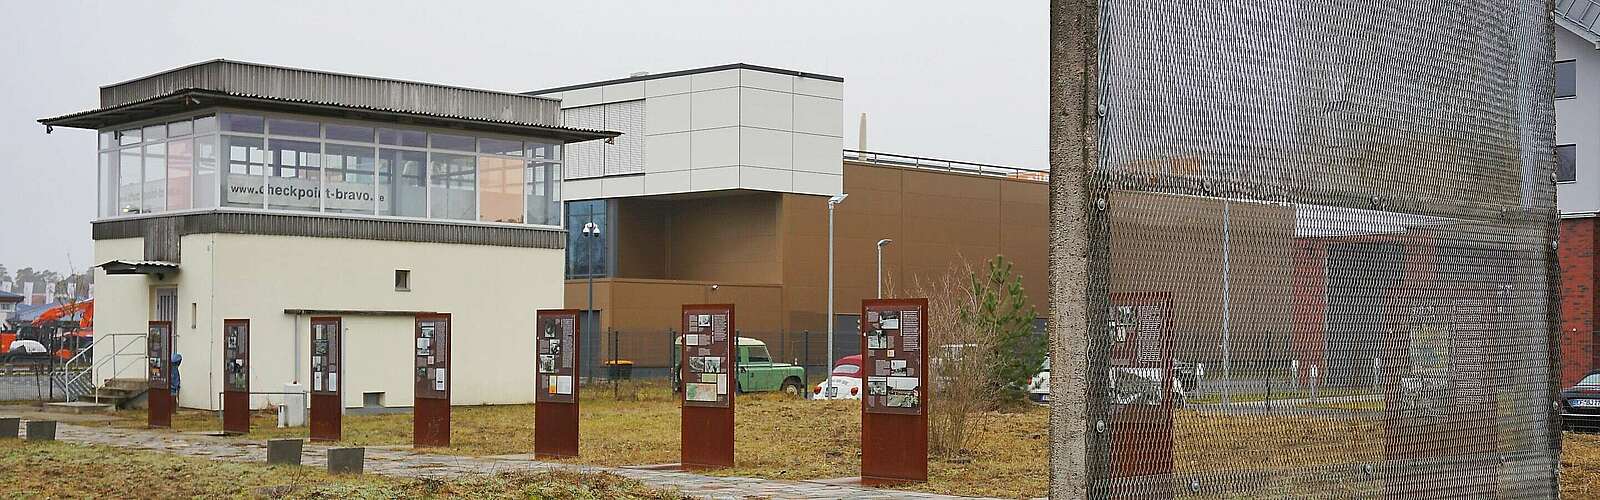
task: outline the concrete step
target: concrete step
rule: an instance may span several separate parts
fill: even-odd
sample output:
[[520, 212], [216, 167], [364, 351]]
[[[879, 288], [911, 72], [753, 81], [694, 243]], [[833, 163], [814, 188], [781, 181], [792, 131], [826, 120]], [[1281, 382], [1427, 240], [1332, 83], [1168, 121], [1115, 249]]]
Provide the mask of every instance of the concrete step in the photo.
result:
[[88, 402], [89, 401], [78, 401], [74, 402], [61, 402], [47, 403], [44, 407], [44, 411], [54, 413], [80, 414], [89, 413], [107, 413], [113, 410], [113, 405], [109, 404]]
[[136, 379], [114, 378], [105, 380], [100, 387], [104, 389], [119, 389], [140, 392], [148, 388], [149, 384], [146, 379]]

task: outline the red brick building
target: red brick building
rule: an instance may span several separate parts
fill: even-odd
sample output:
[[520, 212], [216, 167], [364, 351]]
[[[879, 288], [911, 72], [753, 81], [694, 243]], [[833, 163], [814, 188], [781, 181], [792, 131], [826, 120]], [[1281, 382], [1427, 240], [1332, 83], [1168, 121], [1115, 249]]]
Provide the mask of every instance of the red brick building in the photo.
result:
[[1558, 255], [1561, 271], [1561, 380], [1563, 385], [1573, 384], [1586, 373], [1600, 364], [1595, 358], [1596, 310], [1600, 305], [1600, 296], [1595, 293], [1600, 276], [1596, 274], [1597, 218], [1590, 216], [1562, 218], [1559, 227]]

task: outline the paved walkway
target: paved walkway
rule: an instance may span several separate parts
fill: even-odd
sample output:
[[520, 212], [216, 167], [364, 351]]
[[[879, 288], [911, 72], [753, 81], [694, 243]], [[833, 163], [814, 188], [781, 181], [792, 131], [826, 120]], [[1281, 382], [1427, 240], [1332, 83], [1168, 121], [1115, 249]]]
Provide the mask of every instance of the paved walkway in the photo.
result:
[[[834, 485], [803, 481], [789, 481], [734, 477], [713, 477], [681, 472], [578, 465], [536, 461], [529, 455], [512, 455], [489, 457], [467, 457], [412, 452], [406, 447], [368, 447], [366, 453], [366, 472], [401, 477], [445, 478], [470, 474], [491, 474], [506, 471], [566, 470], [588, 472], [608, 472], [635, 479], [654, 486], [675, 488], [692, 497], [717, 499], [756, 498], [811, 499], [851, 498], [856, 499], [946, 499], [958, 497], [894, 490]], [[242, 462], [265, 462], [265, 443], [209, 436], [201, 434], [151, 430], [79, 426], [60, 421], [56, 436], [61, 441], [168, 452], [176, 454]], [[327, 446], [307, 443], [304, 447], [303, 465], [325, 467]]]

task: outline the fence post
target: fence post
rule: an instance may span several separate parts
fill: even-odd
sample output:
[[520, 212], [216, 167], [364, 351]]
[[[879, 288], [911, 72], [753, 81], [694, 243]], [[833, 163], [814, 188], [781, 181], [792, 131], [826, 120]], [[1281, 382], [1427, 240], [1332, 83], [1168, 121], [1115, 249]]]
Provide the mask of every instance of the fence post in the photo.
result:
[[613, 400], [618, 399], [618, 375], [622, 369], [619, 364], [620, 356], [620, 351], [619, 335], [614, 327], [610, 328], [612, 360], [608, 369], [608, 378], [611, 379], [611, 383], [613, 390]]
[[802, 335], [803, 369], [804, 385], [804, 397], [809, 399], [811, 394], [811, 386], [809, 382], [809, 373], [811, 366], [809, 355], [809, 349], [810, 345], [809, 338], [809, 330], [804, 330]]

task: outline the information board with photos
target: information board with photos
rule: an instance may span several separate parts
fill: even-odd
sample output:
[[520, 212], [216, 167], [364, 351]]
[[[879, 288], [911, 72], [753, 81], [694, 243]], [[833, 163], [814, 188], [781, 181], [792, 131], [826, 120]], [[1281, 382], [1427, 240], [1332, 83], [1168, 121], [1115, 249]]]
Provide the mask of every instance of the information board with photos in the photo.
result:
[[863, 339], [863, 398], [864, 412], [875, 413], [922, 415], [926, 404], [927, 359], [924, 323], [926, 312], [926, 302], [880, 300], [865, 304], [861, 324]]
[[228, 392], [249, 392], [249, 322], [245, 320], [224, 320], [224, 390]]
[[714, 407], [730, 407], [731, 393], [735, 391], [733, 347], [735, 343], [731, 308], [720, 306], [684, 306], [683, 333], [678, 340], [681, 351], [680, 364], [683, 404], [687, 406]]
[[312, 320], [311, 325], [311, 382], [310, 392], [314, 394], [333, 395], [338, 394], [341, 386], [340, 378], [342, 339], [341, 323], [336, 319]]
[[152, 321], [148, 323], [147, 346], [148, 374], [148, 381], [150, 389], [171, 389], [172, 330], [171, 323], [166, 321]]
[[415, 338], [415, 373], [415, 398], [449, 399], [450, 367], [450, 319], [448, 315], [438, 314], [419, 314], [416, 321]]
[[578, 310], [542, 310], [537, 312], [537, 385], [536, 402], [572, 403], [577, 400], [577, 363], [579, 359]]

